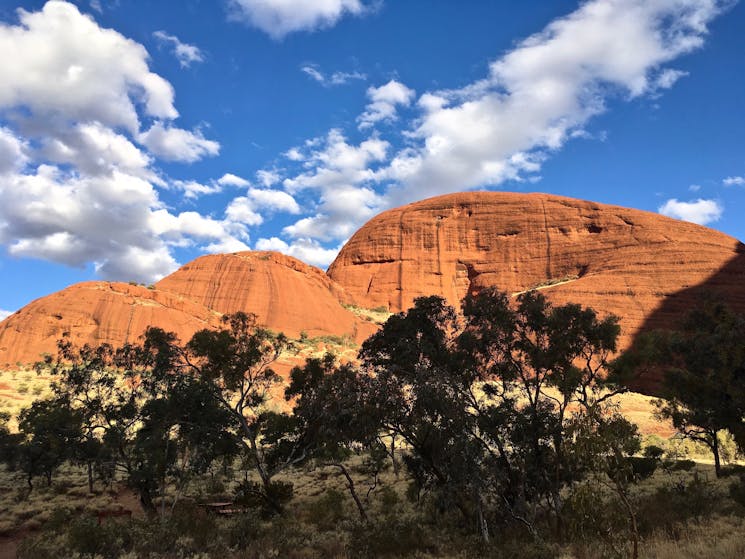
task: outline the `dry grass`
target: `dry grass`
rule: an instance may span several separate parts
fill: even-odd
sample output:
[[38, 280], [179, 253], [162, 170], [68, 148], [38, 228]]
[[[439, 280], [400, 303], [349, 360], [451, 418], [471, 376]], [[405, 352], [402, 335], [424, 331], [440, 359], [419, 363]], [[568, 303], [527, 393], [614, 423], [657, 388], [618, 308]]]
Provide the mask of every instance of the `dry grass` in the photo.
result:
[[38, 374], [34, 371], [29, 369], [18, 369], [16, 370], [0, 370], [0, 412], [5, 412], [11, 414], [11, 422], [10, 427], [14, 430], [17, 426], [16, 421], [18, 413], [24, 408], [29, 406], [36, 400], [46, 397], [51, 393], [50, 389], [51, 377]]
[[691, 524], [681, 538], [677, 540], [673, 540], [663, 535], [655, 535], [643, 544], [644, 557], [651, 559], [701, 559], [705, 558], [726, 559], [742, 559], [745, 555], [745, 518], [730, 516], [716, 516], [698, 524]]
[[40, 478], [34, 479], [34, 488], [29, 495], [24, 475], [16, 472], [10, 472], [4, 467], [0, 467], [0, 536], [20, 530], [35, 530], [44, 524], [55, 511], [64, 508], [71, 509], [79, 512], [105, 510], [112, 507], [121, 499], [117, 490], [101, 491], [89, 495], [87, 488], [87, 478], [81, 469], [64, 465], [53, 479], [52, 487], [47, 487]]
[[363, 319], [376, 324], [384, 324], [392, 314], [386, 307], [378, 307], [371, 309], [350, 305], [344, 305], [345, 308], [357, 316]]

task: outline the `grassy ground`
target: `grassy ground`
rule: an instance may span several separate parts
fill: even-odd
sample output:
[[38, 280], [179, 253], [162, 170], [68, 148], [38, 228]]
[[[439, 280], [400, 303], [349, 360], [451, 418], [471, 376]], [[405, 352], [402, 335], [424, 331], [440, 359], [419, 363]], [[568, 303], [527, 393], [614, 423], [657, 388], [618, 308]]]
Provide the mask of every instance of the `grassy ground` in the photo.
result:
[[[359, 521], [343, 477], [333, 468], [294, 471], [281, 478], [294, 484], [294, 496], [282, 518], [269, 521], [233, 518], [196, 521], [208, 525], [229, 542], [237, 526], [251, 536], [250, 554], [188, 554], [190, 543], [175, 555], [151, 555], [155, 557], [238, 557], [357, 558], [364, 551], [370, 556], [433, 558], [506, 557], [581, 559], [601, 559], [627, 556], [624, 518], [620, 515], [616, 533], [600, 539], [580, 538], [567, 543], [549, 543], [536, 547], [513, 525], [508, 532], [493, 534], [494, 545], [485, 549], [453, 512], [437, 512], [427, 504], [417, 507], [405, 497], [409, 481], [402, 475], [397, 478], [390, 469], [382, 475], [375, 490], [368, 493], [367, 479], [358, 472], [361, 458], [349, 462], [372, 523], [361, 534]], [[745, 556], [745, 510], [729, 499], [728, 486], [734, 478], [715, 479], [712, 465], [698, 462], [691, 470], [661, 470], [634, 491], [642, 531], [641, 557], [658, 559], [689, 558], [740, 559]], [[40, 541], [49, 546], [56, 533], [48, 528], [60, 511], [67, 511], [73, 523], [90, 518], [98, 511], [113, 510], [122, 507], [133, 511], [140, 530], [146, 525], [135, 497], [118, 483], [107, 489], [97, 485], [95, 493], [89, 495], [84, 471], [67, 465], [56, 476], [50, 488], [39, 479], [34, 490], [26, 499], [25, 481], [17, 474], [0, 468], [0, 558], [4, 549], [13, 549], [21, 539], [28, 538], [27, 544]], [[191, 486], [185, 502], [206, 502], [229, 498], [241, 476], [205, 477]], [[617, 511], [610, 509], [594, 513], [613, 519]], [[676, 488], [685, 488], [682, 501], [665, 501], [679, 498]], [[235, 522], [248, 522], [245, 528]]]
[[[301, 558], [332, 557], [357, 559], [365, 548], [369, 556], [436, 557], [523, 557], [527, 558], [600, 559], [625, 556], [624, 519], [621, 515], [616, 535], [601, 541], [592, 540], [556, 543], [533, 549], [523, 534], [508, 532], [493, 535], [501, 552], [489, 555], [456, 514], [438, 516], [426, 506], [418, 508], [405, 498], [409, 480], [387, 471], [368, 495], [367, 480], [358, 472], [355, 476], [374, 527], [361, 532], [358, 517], [342, 476], [333, 468], [310, 471], [295, 471], [281, 478], [294, 484], [294, 496], [283, 519], [236, 529], [236, 519], [217, 519], [215, 540], [238, 531], [249, 531], [254, 539], [250, 553], [234, 555], [191, 555], [188, 546], [180, 551], [178, 557], [296, 557]], [[669, 438], [673, 430], [654, 417], [653, 398], [628, 392], [619, 398], [620, 410], [640, 427], [646, 443], [664, 447], [671, 459], [695, 459], [697, 464], [693, 470], [661, 471], [635, 489], [635, 498], [644, 511], [646, 522], [642, 537], [641, 558], [703, 558], [740, 559], [745, 556], [745, 512], [728, 497], [730, 479], [716, 480], [708, 453], [700, 445]], [[98, 484], [94, 493], [89, 493], [83, 469], [65, 465], [48, 488], [40, 478], [29, 495], [24, 477], [0, 467], [0, 558], [13, 557], [19, 540], [36, 541], [54, 537], [48, 528], [64, 510], [74, 522], [92, 518], [95, 512], [125, 508], [142, 517], [136, 497], [119, 482], [106, 489]], [[15, 417], [19, 410], [49, 393], [50, 379], [30, 370], [0, 371], [0, 409]], [[230, 498], [241, 475], [233, 477], [206, 477], [191, 486], [185, 502], [200, 502]], [[298, 341], [297, 353], [288, 362], [313, 356], [319, 357], [329, 350], [351, 360], [358, 350], [346, 340], [331, 338]], [[687, 501], [674, 501], [676, 488], [685, 488], [694, 479], [701, 481], [707, 505], [681, 515], [681, 510], [655, 509], [652, 504], [663, 498], [673, 499], [668, 508], [685, 510]], [[725, 441], [725, 461], [735, 461], [732, 441]], [[26, 552], [25, 557], [44, 557], [46, 552]], [[593, 514], [603, 516], [607, 511], [601, 510]], [[147, 523], [137, 528], [147, 531]], [[278, 542], [287, 540], [291, 548]], [[663, 493], [669, 487], [674, 494]], [[391, 549], [403, 552], [397, 556]]]

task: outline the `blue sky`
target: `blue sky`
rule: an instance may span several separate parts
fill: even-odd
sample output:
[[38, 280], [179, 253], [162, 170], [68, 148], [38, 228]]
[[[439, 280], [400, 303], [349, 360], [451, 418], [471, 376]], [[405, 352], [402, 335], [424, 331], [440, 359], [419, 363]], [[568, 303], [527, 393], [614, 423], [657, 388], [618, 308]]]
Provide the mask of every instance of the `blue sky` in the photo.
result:
[[152, 282], [200, 254], [258, 248], [279, 250], [325, 268], [346, 239], [365, 221], [385, 208], [447, 192], [482, 189], [553, 193], [655, 211], [704, 224], [745, 240], [745, 5], [728, 0], [455, 1], [437, 0], [184, 0], [178, 3], [137, 0], [3, 2], [0, 8], [0, 286], [0, 315], [75, 282], [93, 279]]

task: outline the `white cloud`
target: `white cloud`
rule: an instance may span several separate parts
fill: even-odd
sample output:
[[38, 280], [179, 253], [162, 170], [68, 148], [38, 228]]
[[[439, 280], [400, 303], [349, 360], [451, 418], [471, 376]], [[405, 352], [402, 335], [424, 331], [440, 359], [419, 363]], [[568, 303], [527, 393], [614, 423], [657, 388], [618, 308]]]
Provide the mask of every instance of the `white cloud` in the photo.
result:
[[263, 223], [263, 216], [257, 210], [256, 206], [250, 198], [244, 196], [233, 198], [226, 209], [226, 215], [231, 221], [249, 226], [256, 226]]
[[400, 183], [394, 197], [397, 202], [460, 189], [490, 186], [537, 172], [543, 160], [558, 149], [594, 116], [604, 111], [607, 98], [622, 95], [629, 98], [656, 93], [660, 87], [671, 85], [680, 74], [665, 68], [664, 64], [703, 45], [707, 22], [718, 14], [720, 4], [714, 0], [594, 0], [583, 4], [573, 13], [550, 23], [544, 30], [519, 43], [517, 47], [492, 63], [488, 77], [460, 89], [430, 93], [420, 99], [422, 114], [410, 136], [420, 142], [419, 147], [399, 154], [391, 164], [387, 177]]
[[192, 63], [204, 61], [204, 54], [199, 48], [194, 45], [183, 43], [175, 36], [167, 33], [164, 31], [160, 30], [153, 33], [154, 37], [162, 44], [168, 45], [172, 48], [172, 52], [179, 62], [181, 67], [188, 68]]
[[256, 207], [296, 214], [300, 213], [300, 207], [292, 196], [285, 192], [277, 190], [265, 190], [253, 188], [249, 190], [249, 196], [253, 201]]
[[741, 186], [745, 185], [745, 177], [741, 176], [729, 176], [722, 181], [725, 186]]
[[288, 193], [276, 190], [266, 190], [250, 188], [246, 196], [235, 197], [229, 204], [225, 212], [227, 219], [233, 222], [251, 226], [260, 225], [264, 220], [261, 210], [276, 211], [296, 214], [300, 212], [300, 207], [292, 196]]
[[[703, 46], [708, 24], [727, 4], [718, 0], [589, 0], [568, 16], [556, 19], [543, 30], [521, 42], [491, 63], [485, 78], [456, 89], [424, 92], [413, 107], [416, 114], [398, 131], [387, 129], [386, 134], [398, 134], [399, 151], [391, 152], [391, 144], [377, 131], [358, 143], [349, 143], [340, 129], [331, 130], [326, 137], [312, 139], [287, 151], [283, 185], [291, 194], [302, 191], [315, 199], [301, 219], [283, 229], [283, 238], [330, 243], [342, 240], [374, 214], [388, 207], [439, 194], [468, 189], [494, 187], [509, 181], [534, 181], [539, 178], [543, 162], [573, 138], [594, 136], [584, 129], [592, 117], [604, 112], [609, 99], [627, 100], [642, 96], [659, 96], [661, 91], [673, 86], [686, 73], [667, 67], [672, 60]], [[376, 123], [399, 118], [398, 108], [414, 104], [414, 92], [396, 80], [379, 88], [369, 88], [369, 104], [357, 121], [361, 131], [370, 130]], [[326, 77], [316, 66], [308, 74], [320, 81]]]
[[138, 140], [154, 154], [167, 161], [193, 162], [208, 156], [214, 156], [218, 154], [220, 149], [220, 144], [215, 141], [205, 139], [200, 130], [193, 132], [178, 128], [166, 126], [161, 122], [156, 122], [149, 130], [139, 135]]
[[723, 206], [717, 200], [705, 199], [698, 199], [693, 201], [685, 202], [673, 198], [666, 201], [663, 205], [658, 208], [659, 213], [671, 217], [703, 225], [717, 221], [721, 216], [724, 210]]
[[245, 187], [249, 186], [250, 182], [243, 178], [230, 173], [225, 173], [221, 178], [216, 181], [220, 185], [226, 186]]
[[171, 184], [176, 188], [184, 192], [185, 198], [194, 199], [204, 195], [208, 195], [218, 193], [222, 191], [222, 185], [218, 181], [214, 181], [209, 184], [205, 184], [192, 180], [174, 180]]
[[660, 72], [655, 81], [656, 88], [664, 89], [668, 89], [672, 87], [679, 79], [688, 75], [688, 72], [681, 71], [673, 69], [665, 69]]
[[40, 139], [43, 145], [42, 155], [51, 162], [74, 165], [80, 172], [91, 175], [103, 175], [115, 170], [121, 170], [145, 178], [155, 178], [148, 168], [153, 160], [138, 148], [125, 136], [97, 122], [78, 123], [70, 128], [57, 130], [53, 136]]
[[363, 81], [367, 79], [367, 75], [359, 72], [345, 72], [337, 71], [329, 75], [324, 74], [316, 65], [305, 65], [301, 67], [301, 71], [317, 82], [325, 87], [340, 85], [344, 85], [354, 80], [361, 80]]
[[276, 184], [281, 180], [281, 176], [277, 171], [273, 170], [260, 170], [255, 174], [260, 183], [265, 187], [270, 187]]
[[26, 154], [27, 148], [24, 144], [23, 140], [19, 139], [9, 128], [0, 127], [0, 176], [12, 172], [18, 171], [25, 165], [28, 160]]
[[[158, 187], [174, 186], [194, 196], [218, 189], [216, 182], [203, 185], [194, 181], [171, 181], [155, 166], [157, 157], [172, 160], [192, 161], [218, 152], [220, 145], [195, 132], [182, 131], [171, 124], [178, 114], [173, 104], [174, 92], [169, 82], [149, 70], [146, 48], [113, 30], [101, 28], [90, 16], [82, 14], [72, 3], [50, 0], [37, 13], [18, 9], [19, 24], [0, 24], [0, 52], [4, 53], [0, 73], [0, 243], [14, 256], [39, 258], [81, 268], [91, 263], [105, 279], [152, 281], [174, 270], [178, 265], [172, 253], [173, 246], [193, 246], [205, 250], [214, 245], [233, 246], [249, 239], [244, 225], [202, 216], [194, 212], [170, 213], [159, 198]], [[140, 134], [141, 120], [157, 122], [148, 132]], [[135, 144], [144, 141], [150, 153]]]
[[14, 313], [14, 311], [9, 311], [1, 309], [0, 310], [0, 322], [4, 320]]
[[[0, 242], [8, 247], [8, 252], [14, 256], [35, 257], [80, 267], [89, 262], [96, 262], [103, 275], [108, 278], [118, 277], [109, 273], [113, 270], [125, 270], [126, 274], [119, 279], [151, 279], [150, 273], [164, 274], [173, 270], [175, 263], [165, 248], [165, 244], [151, 228], [150, 221], [153, 211], [159, 204], [156, 191], [148, 181], [119, 171], [101, 177], [87, 177], [64, 172], [53, 166], [42, 166], [33, 174], [18, 174], [5, 178], [0, 189]], [[154, 255], [134, 265], [118, 263], [123, 260], [129, 261], [133, 253], [142, 254], [150, 252]]]
[[314, 31], [319, 29], [331, 27], [346, 14], [359, 16], [363, 14], [369, 9], [359, 0], [230, 0], [232, 17], [245, 22], [265, 32], [275, 39], [280, 39], [293, 32], [302, 31]]
[[256, 250], [277, 251], [292, 256], [312, 265], [325, 269], [333, 261], [342, 245], [332, 249], [323, 248], [317, 241], [310, 239], [298, 239], [289, 244], [275, 236], [270, 238], [262, 238], [257, 241], [255, 248]]
[[403, 84], [395, 80], [391, 80], [385, 85], [378, 87], [372, 87], [367, 90], [367, 95], [370, 101], [366, 108], [365, 112], [358, 118], [360, 129], [368, 128], [382, 121], [394, 121], [397, 117], [397, 106], [409, 106], [414, 98], [416, 92]]
[[179, 115], [173, 104], [174, 92], [169, 82], [149, 70], [147, 52], [144, 47], [113, 30], [99, 27], [90, 16], [82, 15], [74, 5], [64, 1], [50, 0], [38, 13], [18, 9], [20, 24], [16, 26], [0, 24], [0, 50], [3, 54], [3, 62], [0, 66], [0, 108], [26, 107], [33, 114], [49, 117], [58, 113], [77, 121], [96, 121], [108, 126], [123, 127], [134, 133], [140, 127], [136, 106], [142, 102], [145, 115], [162, 119], [174, 119]]
[[689, 191], [692, 192], [696, 192], [700, 191], [701, 187], [700, 185], [696, 184], [691, 184], [688, 188]]

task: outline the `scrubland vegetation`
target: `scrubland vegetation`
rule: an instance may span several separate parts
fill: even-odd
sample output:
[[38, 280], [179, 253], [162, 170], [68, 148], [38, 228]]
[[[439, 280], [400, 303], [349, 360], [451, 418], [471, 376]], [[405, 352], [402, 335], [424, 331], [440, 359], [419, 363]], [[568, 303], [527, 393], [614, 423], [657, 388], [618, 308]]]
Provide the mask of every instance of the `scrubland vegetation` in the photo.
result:
[[[2, 501], [0, 529], [7, 536], [23, 535], [19, 557], [561, 557], [583, 559], [622, 557], [742, 557], [745, 550], [745, 481], [736, 463], [742, 445], [745, 392], [745, 321], [714, 302], [693, 313], [679, 333], [654, 333], [614, 362], [618, 321], [577, 305], [552, 306], [537, 292], [522, 293], [513, 306], [507, 294], [488, 290], [465, 300], [461, 315], [437, 297], [420, 298], [409, 312], [394, 315], [360, 348], [358, 365], [339, 363], [333, 354], [310, 358], [292, 371], [284, 393], [293, 413], [277, 411], [268, 401], [281, 381], [271, 368], [291, 341], [257, 327], [250, 315], [226, 315], [223, 329], [200, 331], [185, 345], [160, 329], [148, 329], [141, 344], [76, 348], [62, 340], [58, 357], [38, 366], [40, 373], [54, 380], [49, 391], [13, 418], [4, 413], [0, 430]], [[674, 440], [643, 436], [617, 408], [625, 378], [655, 370], [665, 372], [664, 395], [657, 408], [681, 433]], [[132, 509], [133, 518], [97, 520], [94, 512]], [[203, 505], [218, 501], [230, 503], [222, 514]], [[712, 464], [696, 463], [704, 455]]]

